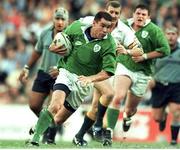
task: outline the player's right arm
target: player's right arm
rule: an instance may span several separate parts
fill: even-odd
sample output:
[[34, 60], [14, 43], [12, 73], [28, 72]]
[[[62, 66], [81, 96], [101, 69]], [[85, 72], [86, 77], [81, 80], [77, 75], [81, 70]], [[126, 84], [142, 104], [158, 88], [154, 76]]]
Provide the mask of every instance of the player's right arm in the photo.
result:
[[[129, 55], [134, 56], [140, 56], [144, 54], [144, 52], [142, 48], [141, 44], [137, 38], [135, 38], [133, 42], [129, 45], [127, 51]], [[128, 50], [129, 48], [129, 52]]]
[[58, 46], [52, 43], [49, 48], [49, 52], [50, 51], [59, 55], [62, 56], [66, 55], [67, 51], [66, 47], [64, 45]]
[[34, 66], [41, 56], [42, 52], [43, 54], [44, 47], [43, 43], [44, 39], [45, 36], [43, 36], [47, 33], [45, 29], [40, 35], [36, 44], [35, 47], [34, 51], [32, 53], [30, 58], [28, 62], [24, 67], [21, 72], [19, 76], [19, 81], [23, 84], [25, 84], [27, 82], [29, 74], [29, 70]]
[[117, 46], [117, 53], [120, 54], [128, 54], [133, 57], [134, 56], [140, 56], [144, 54], [144, 51], [143, 51], [141, 43], [139, 41], [132, 30], [127, 25], [122, 22], [119, 22], [118, 27], [120, 28], [124, 35], [123, 36], [123, 40], [118, 43]]
[[138, 56], [142, 56], [144, 53], [144, 52], [141, 46], [138, 42], [137, 40], [134, 40], [127, 48], [123, 47], [125, 46], [119, 43], [117, 46], [117, 53], [120, 54], [128, 54], [133, 57], [134, 55], [134, 57]]

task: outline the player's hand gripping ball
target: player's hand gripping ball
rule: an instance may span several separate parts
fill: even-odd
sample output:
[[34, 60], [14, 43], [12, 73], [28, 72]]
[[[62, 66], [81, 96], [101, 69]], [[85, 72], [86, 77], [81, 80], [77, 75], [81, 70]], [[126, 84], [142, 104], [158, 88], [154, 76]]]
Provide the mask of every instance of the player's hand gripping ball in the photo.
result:
[[56, 34], [52, 43], [53, 44], [56, 46], [61, 47], [59, 46], [64, 46], [67, 50], [66, 55], [63, 56], [65, 56], [69, 55], [70, 52], [72, 48], [72, 45], [69, 39], [68, 35], [62, 32], [60, 32]]

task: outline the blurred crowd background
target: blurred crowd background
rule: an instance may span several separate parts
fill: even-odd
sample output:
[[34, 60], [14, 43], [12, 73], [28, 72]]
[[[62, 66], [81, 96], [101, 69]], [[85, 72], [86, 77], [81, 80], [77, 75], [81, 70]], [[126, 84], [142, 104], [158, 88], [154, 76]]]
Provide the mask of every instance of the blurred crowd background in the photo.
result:
[[[18, 103], [23, 104], [27, 103], [27, 91], [30, 90], [34, 75], [35, 75], [37, 65], [31, 72], [31, 78], [26, 86], [22, 86], [17, 79], [20, 71], [27, 62], [34, 48], [36, 42], [41, 32], [45, 26], [51, 22], [53, 12], [57, 7], [62, 6], [68, 9], [70, 14], [70, 22], [84, 16], [96, 14], [97, 11], [103, 9], [108, 0], [1, 0], [0, 3], [0, 103], [6, 104], [13, 103]], [[148, 4], [151, 10], [151, 20], [163, 29], [164, 27], [172, 24], [176, 24], [180, 31], [180, 0], [119, 0], [122, 5], [122, 11], [121, 18], [124, 19], [132, 17], [133, 8], [140, 3], [144, 3]]]

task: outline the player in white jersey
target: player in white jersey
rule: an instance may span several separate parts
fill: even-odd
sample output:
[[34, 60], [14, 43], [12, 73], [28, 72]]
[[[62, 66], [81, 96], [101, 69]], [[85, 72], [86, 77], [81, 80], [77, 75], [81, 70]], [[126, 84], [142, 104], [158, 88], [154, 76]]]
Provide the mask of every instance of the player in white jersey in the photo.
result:
[[[93, 132], [95, 139], [99, 140], [103, 142], [107, 139], [105, 138], [104, 137], [104, 133], [109, 133], [112, 131], [108, 130], [103, 130], [102, 125], [103, 127], [103, 123], [102, 123], [104, 115], [108, 106], [112, 100], [113, 99], [114, 91], [109, 79], [107, 80], [95, 83], [96, 90], [94, 87], [94, 89], [93, 98], [91, 107], [90, 109], [85, 116], [83, 124], [81, 128], [77, 134], [75, 136], [73, 140], [73, 143], [78, 146], [86, 146], [88, 142], [84, 140], [83, 137], [86, 132], [87, 131], [91, 128], [95, 121], [96, 121], [95, 125], [94, 126], [94, 132]], [[129, 50], [127, 52], [124, 48], [124, 53], [127, 54], [127, 53], [131, 53], [132, 57], [134, 55], [142, 55], [143, 51], [136, 37], [129, 27], [127, 26], [119, 19], [121, 10], [120, 3], [116, 1], [109, 1], [111, 2], [107, 3], [106, 8], [107, 12], [109, 12], [113, 18], [113, 25], [111, 29], [111, 33], [115, 40], [116, 41], [117, 49], [123, 49], [122, 45]], [[93, 20], [94, 16], [91, 16], [83, 18], [80, 19], [82, 23], [87, 24], [91, 24]], [[111, 134], [107, 134], [108, 136]], [[109, 142], [111, 143], [111, 139]]]

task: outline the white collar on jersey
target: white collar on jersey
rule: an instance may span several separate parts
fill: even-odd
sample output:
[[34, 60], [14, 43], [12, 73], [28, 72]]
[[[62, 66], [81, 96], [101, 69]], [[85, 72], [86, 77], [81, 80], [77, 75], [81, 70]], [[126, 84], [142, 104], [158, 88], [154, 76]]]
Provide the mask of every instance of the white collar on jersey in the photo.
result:
[[[132, 25], [134, 22], [133, 18], [129, 18], [131, 19], [127, 19], [128, 25], [132, 26]], [[144, 26], [148, 25], [151, 21], [151, 19], [147, 19], [144, 25]]]
[[[84, 35], [85, 40], [88, 41], [89, 41], [87, 37], [86, 38], [85, 30], [93, 25], [91, 24], [83, 24], [81, 27], [82, 31]], [[106, 35], [107, 36], [103, 37], [103, 39], [107, 39], [108, 36]], [[97, 40], [98, 40], [98, 39], [97, 38]]]

